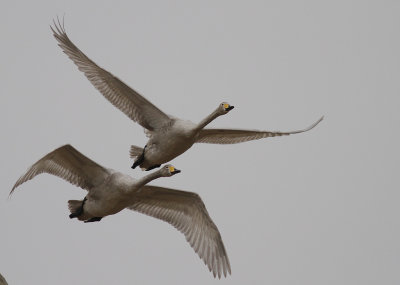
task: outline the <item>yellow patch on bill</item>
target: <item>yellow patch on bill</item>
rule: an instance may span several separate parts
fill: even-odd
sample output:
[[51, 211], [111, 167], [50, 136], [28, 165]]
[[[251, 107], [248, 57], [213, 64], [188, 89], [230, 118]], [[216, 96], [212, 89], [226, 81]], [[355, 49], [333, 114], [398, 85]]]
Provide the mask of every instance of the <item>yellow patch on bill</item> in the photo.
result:
[[172, 174], [175, 170], [174, 166], [169, 166], [169, 170]]
[[229, 104], [224, 104], [224, 108], [226, 109], [229, 108]]

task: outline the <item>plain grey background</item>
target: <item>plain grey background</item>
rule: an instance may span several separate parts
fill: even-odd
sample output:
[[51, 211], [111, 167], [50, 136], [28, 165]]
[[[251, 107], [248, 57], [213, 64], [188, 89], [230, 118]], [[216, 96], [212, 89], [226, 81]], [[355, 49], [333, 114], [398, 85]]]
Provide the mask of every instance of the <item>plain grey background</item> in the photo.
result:
[[[0, 73], [1, 115], [0, 271], [10, 284], [372, 284], [400, 284], [399, 147], [400, 1], [279, 1], [3, 1], [0, 8], [1, 62]], [[216, 281], [179, 232], [164, 222], [127, 210], [96, 223], [84, 224], [68, 218], [67, 199], [83, 199], [86, 192], [50, 175], [42, 175], [18, 188], [12, 199], [6, 198], [14, 183], [26, 169], [44, 155], [67, 142], [99, 163], [137, 177], [144, 173], [130, 170], [129, 144], [144, 146], [146, 140], [142, 129], [104, 99], [61, 51], [51, 33], [49, 25], [56, 16], [65, 14], [65, 28], [72, 41], [94, 61], [120, 78], [167, 113], [197, 122], [214, 110], [220, 102], [227, 101], [236, 107], [232, 112], [214, 121], [211, 126], [289, 131], [306, 127], [323, 115], [326, 119], [309, 133], [227, 146], [198, 144], [171, 163], [183, 172], [175, 177], [156, 180], [154, 184], [197, 192], [201, 195], [211, 216], [221, 232], [232, 265], [232, 276]]]

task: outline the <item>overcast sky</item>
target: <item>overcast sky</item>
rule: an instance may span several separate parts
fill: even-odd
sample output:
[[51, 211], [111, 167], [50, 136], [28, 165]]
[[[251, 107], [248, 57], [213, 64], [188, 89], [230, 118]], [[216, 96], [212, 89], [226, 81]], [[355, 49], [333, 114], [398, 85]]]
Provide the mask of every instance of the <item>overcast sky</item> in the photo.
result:
[[[104, 1], [6, 1], [2, 2], [0, 13], [1, 52], [0, 57], [1, 186], [0, 195], [0, 271], [10, 285], [35, 284], [298, 284], [400, 284], [399, 150], [400, 96], [400, 1], [394, 1]], [[183, 172], [171, 178], [160, 178], [152, 184], [196, 192], [200, 194], [221, 234], [232, 266], [232, 276], [219, 280], [214, 278], [179, 232], [164, 222], [127, 210], [96, 223], [86, 224], [68, 218], [67, 199], [83, 199], [87, 192], [51, 175], [41, 175], [19, 187], [11, 200], [6, 199], [14, 183], [25, 170], [45, 154], [68, 142], [99, 164], [139, 177], [143, 172], [130, 170], [129, 145], [144, 146], [146, 139], [142, 129], [104, 99], [59, 48], [49, 28], [53, 18], [65, 15], [65, 29], [72, 41], [95, 62], [123, 80], [168, 114], [198, 122], [225, 100], [236, 107], [232, 112], [214, 121], [211, 126], [289, 131], [306, 127], [325, 114], [325, 121], [308, 133], [226, 146], [199, 144], [171, 162]]]

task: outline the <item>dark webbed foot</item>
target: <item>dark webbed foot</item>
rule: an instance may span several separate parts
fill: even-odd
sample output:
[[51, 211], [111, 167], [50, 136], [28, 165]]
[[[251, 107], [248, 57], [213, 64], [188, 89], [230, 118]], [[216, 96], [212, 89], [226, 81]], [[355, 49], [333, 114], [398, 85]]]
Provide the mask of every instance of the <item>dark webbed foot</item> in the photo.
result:
[[134, 169], [138, 166], [142, 164], [144, 161], [144, 156], [145, 150], [147, 146], [147, 144], [143, 149], [143, 151], [141, 155], [137, 158], [131, 168]]
[[146, 171], [147, 171], [157, 168], [161, 166], [161, 164], [156, 164], [158, 165], [154, 165], [146, 169]]
[[86, 200], [88, 199], [85, 197], [82, 202], [82, 205], [78, 208], [76, 212], [70, 214], [69, 217], [69, 218], [73, 219], [71, 218], [76, 218], [83, 214], [83, 210], [84, 210], [83, 208]]
[[95, 222], [97, 222], [101, 220], [103, 218], [101, 217], [94, 217], [89, 219], [84, 221], [84, 223]]
[[139, 159], [144, 155], [142, 155], [136, 160], [135, 161], [131, 167], [133, 169], [134, 169], [141, 164], [142, 164], [143, 160], [144, 162], [144, 157], [143, 159]]

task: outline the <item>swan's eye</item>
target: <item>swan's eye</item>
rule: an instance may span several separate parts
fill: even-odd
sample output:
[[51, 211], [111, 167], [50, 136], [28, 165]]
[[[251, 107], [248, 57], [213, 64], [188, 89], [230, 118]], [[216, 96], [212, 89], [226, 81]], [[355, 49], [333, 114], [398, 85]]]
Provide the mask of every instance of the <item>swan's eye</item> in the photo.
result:
[[169, 166], [169, 170], [172, 174], [175, 170], [176, 169], [172, 166]]
[[229, 104], [223, 104], [223, 105], [225, 109], [229, 108]]

